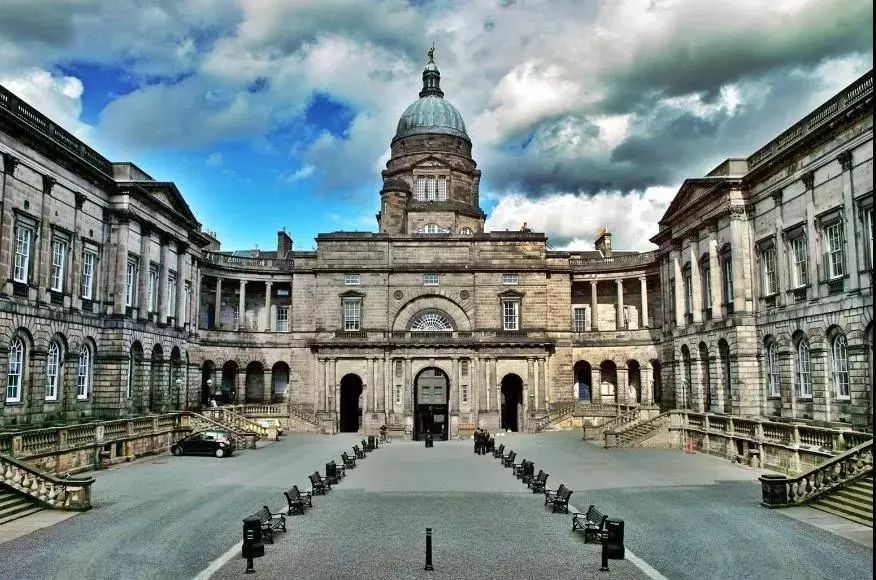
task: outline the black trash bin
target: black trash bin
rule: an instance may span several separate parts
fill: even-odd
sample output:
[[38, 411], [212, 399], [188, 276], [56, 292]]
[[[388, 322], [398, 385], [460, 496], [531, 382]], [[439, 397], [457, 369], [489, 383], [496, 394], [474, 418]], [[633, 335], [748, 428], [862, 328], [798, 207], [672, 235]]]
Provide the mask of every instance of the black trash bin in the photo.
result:
[[337, 465], [332, 461], [325, 465], [326, 480], [327, 480], [329, 484], [333, 485], [338, 483]]
[[433, 447], [433, 437], [430, 433], [426, 433], [424, 437], [425, 445], [426, 448], [430, 448]]
[[625, 554], [624, 539], [624, 520], [608, 518], [605, 523], [606, 531], [605, 547], [608, 559], [624, 559]]
[[377, 443], [376, 439], [374, 435], [368, 435], [367, 440], [368, 438], [368, 444], [371, 450], [373, 450], [377, 448]]
[[762, 500], [761, 505], [770, 508], [786, 505], [788, 503], [787, 478], [784, 474], [763, 474], [758, 478], [762, 485]]

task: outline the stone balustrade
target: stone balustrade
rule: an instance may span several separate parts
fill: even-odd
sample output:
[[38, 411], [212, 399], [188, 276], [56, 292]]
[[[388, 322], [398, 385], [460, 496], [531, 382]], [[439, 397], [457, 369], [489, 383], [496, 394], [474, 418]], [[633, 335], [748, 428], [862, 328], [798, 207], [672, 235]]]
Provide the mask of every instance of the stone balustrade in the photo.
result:
[[270, 436], [268, 429], [255, 421], [233, 411], [226, 407], [219, 407], [217, 408], [209, 408], [202, 411], [203, 415], [218, 423], [232, 427], [242, 432], [250, 431], [262, 438], [266, 438]]
[[0, 455], [0, 482], [5, 485], [36, 500], [42, 505], [52, 509], [78, 511], [88, 510], [91, 506], [91, 486], [94, 482], [94, 478], [73, 478], [61, 479], [7, 455]]

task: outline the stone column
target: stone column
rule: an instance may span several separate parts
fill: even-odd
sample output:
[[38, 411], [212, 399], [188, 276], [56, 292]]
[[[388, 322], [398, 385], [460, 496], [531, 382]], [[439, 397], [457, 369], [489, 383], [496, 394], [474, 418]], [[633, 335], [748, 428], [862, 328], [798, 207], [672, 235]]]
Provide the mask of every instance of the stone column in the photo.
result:
[[138, 318], [146, 321], [149, 317], [148, 294], [148, 285], [150, 266], [151, 232], [150, 226], [146, 222], [142, 222], [140, 226], [141, 235], [139, 268], [138, 283]]
[[239, 332], [246, 330], [246, 313], [245, 309], [246, 299], [245, 301], [246, 293], [246, 280], [240, 280], [239, 285], [239, 294], [238, 317], [238, 326], [236, 330]]
[[366, 378], [367, 382], [364, 402], [363, 412], [374, 412], [376, 409], [376, 390], [374, 362], [373, 358], [370, 357], [366, 359]]
[[538, 390], [536, 396], [536, 411], [546, 410], [546, 403], [547, 387], [545, 368], [545, 358], [541, 356], [538, 360]]
[[115, 315], [124, 316], [126, 309], [125, 301], [126, 273], [128, 255], [129, 223], [127, 217], [120, 217], [116, 225], [116, 229], [114, 233], [114, 244], [116, 247], [115, 273], [112, 288], [114, 289], [113, 312]]
[[743, 207], [735, 206], [731, 206], [730, 220], [731, 238], [731, 252], [733, 283], [733, 295], [732, 300], [734, 312], [743, 312], [745, 309], [745, 288], [747, 284], [747, 277], [744, 268], [744, 254], [746, 246], [743, 234], [743, 223], [745, 219], [745, 212]]
[[599, 330], [598, 323], [598, 306], [597, 285], [597, 281], [590, 281], [591, 289], [591, 307], [590, 330], [595, 331]]
[[628, 401], [628, 370], [626, 366], [618, 366], [616, 367], [617, 381], [615, 397], [616, 401], [621, 404], [626, 404]]
[[382, 411], [388, 412], [392, 409], [391, 400], [391, 392], [393, 388], [393, 379], [391, 363], [388, 353], [384, 353], [383, 364], [383, 375], [384, 379], [383, 384], [383, 404]]
[[591, 400], [598, 403], [602, 401], [601, 373], [601, 369], [597, 366], [593, 366], [591, 369]]
[[[271, 304], [272, 282], [270, 281], [265, 282], [266, 287], [265, 298], [265, 309], [263, 319], [263, 330], [267, 332], [273, 331], [273, 323], [271, 315]], [[290, 325], [291, 327], [291, 320]]]
[[169, 289], [169, 238], [162, 236], [160, 250], [160, 272], [158, 294], [158, 320], [159, 324], [167, 324], [170, 313], [168, 311]]
[[329, 393], [331, 394], [330, 411], [336, 414], [339, 408], [340, 386], [337, 380], [336, 373], [337, 359], [331, 358], [329, 361]]
[[51, 192], [56, 181], [52, 176], [42, 175], [42, 187], [40, 220], [33, 245], [35, 251], [31, 257], [31, 262], [36, 275], [31, 277], [37, 286], [37, 301], [50, 303], [50, 295], [52, 236], [49, 225], [48, 208], [49, 201], [52, 197]]
[[647, 280], [646, 276], [641, 276], [639, 279], [640, 283], [641, 301], [641, 328], [649, 328], [649, 317], [647, 291]]
[[716, 228], [712, 228], [709, 232], [708, 237], [709, 267], [709, 272], [712, 295], [711, 311], [713, 320], [721, 320], [723, 317], [722, 305], [725, 301], [723, 296], [724, 290], [722, 283], [721, 269], [721, 265], [718, 258], [718, 245]]
[[694, 323], [700, 323], [703, 319], [702, 311], [703, 307], [702, 290], [699, 262], [699, 238], [695, 235], [690, 237], [690, 247], [689, 251], [691, 270], [692, 302], [691, 306], [692, 312], [692, 319]]
[[316, 372], [316, 387], [314, 393], [314, 411], [325, 411], [325, 386], [326, 364], [324, 359], [320, 358], [316, 360], [317, 365]]
[[670, 252], [674, 277], [674, 295], [675, 318], [676, 326], [680, 328], [685, 327], [684, 289], [680, 259], [680, 250], [674, 249]]
[[480, 410], [480, 396], [482, 377], [480, 357], [474, 356], [471, 360], [471, 383], [470, 387], [471, 397], [471, 409], [476, 413]]
[[640, 376], [641, 386], [640, 384], [642, 404], [649, 405], [653, 404], [653, 369], [650, 362], [640, 367]]
[[411, 412], [412, 415], [416, 406], [416, 402], [414, 398], [413, 387], [412, 363], [411, 359], [405, 359], [404, 364], [404, 382], [402, 386], [403, 400], [403, 413]]
[[221, 324], [221, 302], [222, 282], [222, 278], [216, 277], [216, 295], [214, 309], [214, 329], [220, 329], [222, 325]]
[[524, 413], [525, 417], [528, 416], [528, 412], [530, 411], [529, 397], [529, 393], [532, 393], [533, 397], [533, 405], [530, 407], [537, 407], [535, 400], [537, 393], [537, 380], [535, 372], [535, 358], [527, 358], [527, 382], [524, 389]]
[[615, 281], [616, 283], [617, 298], [616, 319], [616, 330], [622, 330], [626, 328], [624, 317], [623, 285], [623, 279], [619, 279]]
[[[859, 293], [859, 282], [858, 243], [855, 234], [855, 226], [856, 220], [852, 217], [856, 215], [854, 197], [855, 193], [852, 170], [853, 162], [851, 149], [839, 154], [838, 160], [842, 170], [843, 204], [843, 210], [846, 217], [844, 231], [845, 245], [847, 249], [845, 270], [849, 278], [848, 291]], [[866, 238], [870, 232], [863, 232], [862, 237]]]
[[175, 318], [174, 327], [183, 329], [185, 321], [185, 313], [186, 307], [185, 302], [185, 268], [187, 253], [187, 244], [179, 243], [177, 247], [177, 267], [176, 286], [175, 290], [176, 294], [176, 311], [172, 314]]
[[488, 397], [488, 406], [490, 406], [490, 410], [500, 411], [501, 406], [500, 388], [497, 375], [497, 360], [494, 356], [489, 359], [489, 373], [490, 375], [488, 387], [495, 389], [495, 409], [490, 405], [490, 401], [493, 400], [492, 397]]
[[[452, 370], [450, 380], [448, 410], [451, 414], [458, 412], [459, 406], [460, 377], [459, 368], [459, 357], [452, 357]], [[447, 427], [449, 430], [449, 423]]]

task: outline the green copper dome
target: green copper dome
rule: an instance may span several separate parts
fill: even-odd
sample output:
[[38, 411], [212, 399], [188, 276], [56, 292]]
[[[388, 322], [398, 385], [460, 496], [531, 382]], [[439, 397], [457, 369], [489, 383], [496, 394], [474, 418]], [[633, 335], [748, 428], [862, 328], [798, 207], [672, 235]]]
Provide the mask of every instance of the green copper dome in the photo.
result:
[[440, 134], [456, 136], [470, 142], [462, 116], [453, 105], [443, 98], [444, 94], [440, 87], [440, 73], [432, 60], [430, 52], [430, 60], [423, 72], [423, 88], [420, 94], [420, 98], [407, 107], [399, 120], [396, 133], [393, 140], [413, 135], [430, 134]]

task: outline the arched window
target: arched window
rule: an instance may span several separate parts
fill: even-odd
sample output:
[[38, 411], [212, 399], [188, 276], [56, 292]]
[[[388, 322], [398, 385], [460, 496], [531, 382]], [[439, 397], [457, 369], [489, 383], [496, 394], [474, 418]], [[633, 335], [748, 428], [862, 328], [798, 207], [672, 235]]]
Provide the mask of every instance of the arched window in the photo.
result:
[[7, 374], [6, 402], [21, 402], [22, 378], [24, 363], [24, 345], [20, 338], [14, 338], [10, 344], [9, 351], [9, 362]]
[[777, 342], [773, 341], [768, 345], [768, 363], [769, 397], [780, 397], [780, 377], [778, 351]]
[[453, 330], [451, 322], [444, 314], [435, 311], [421, 313], [414, 317], [410, 326], [410, 331], [423, 332], [449, 332]]
[[833, 377], [835, 391], [837, 398], [848, 399], [850, 396], [847, 345], [847, 338], [842, 334], [838, 334], [834, 339], [831, 353]]
[[797, 349], [797, 374], [799, 393], [802, 398], [812, 398], [812, 389], [810, 368], [809, 349], [808, 339], [802, 338], [798, 344]]
[[88, 345], [83, 345], [78, 358], [77, 371], [77, 399], [87, 399], [89, 395], [91, 374], [91, 354]]
[[419, 233], [430, 234], [439, 234], [444, 232], [437, 224], [431, 223], [433, 224], [427, 224], [422, 227], [419, 231]]
[[53, 340], [50, 344], [48, 349], [46, 363], [46, 380], [45, 399], [49, 401], [57, 400], [58, 396], [59, 371], [60, 367], [60, 354], [61, 350], [57, 341]]
[[126, 387], [125, 394], [128, 399], [132, 398], [133, 387], [134, 377], [134, 357], [132, 352], [129, 352], [127, 359]]

